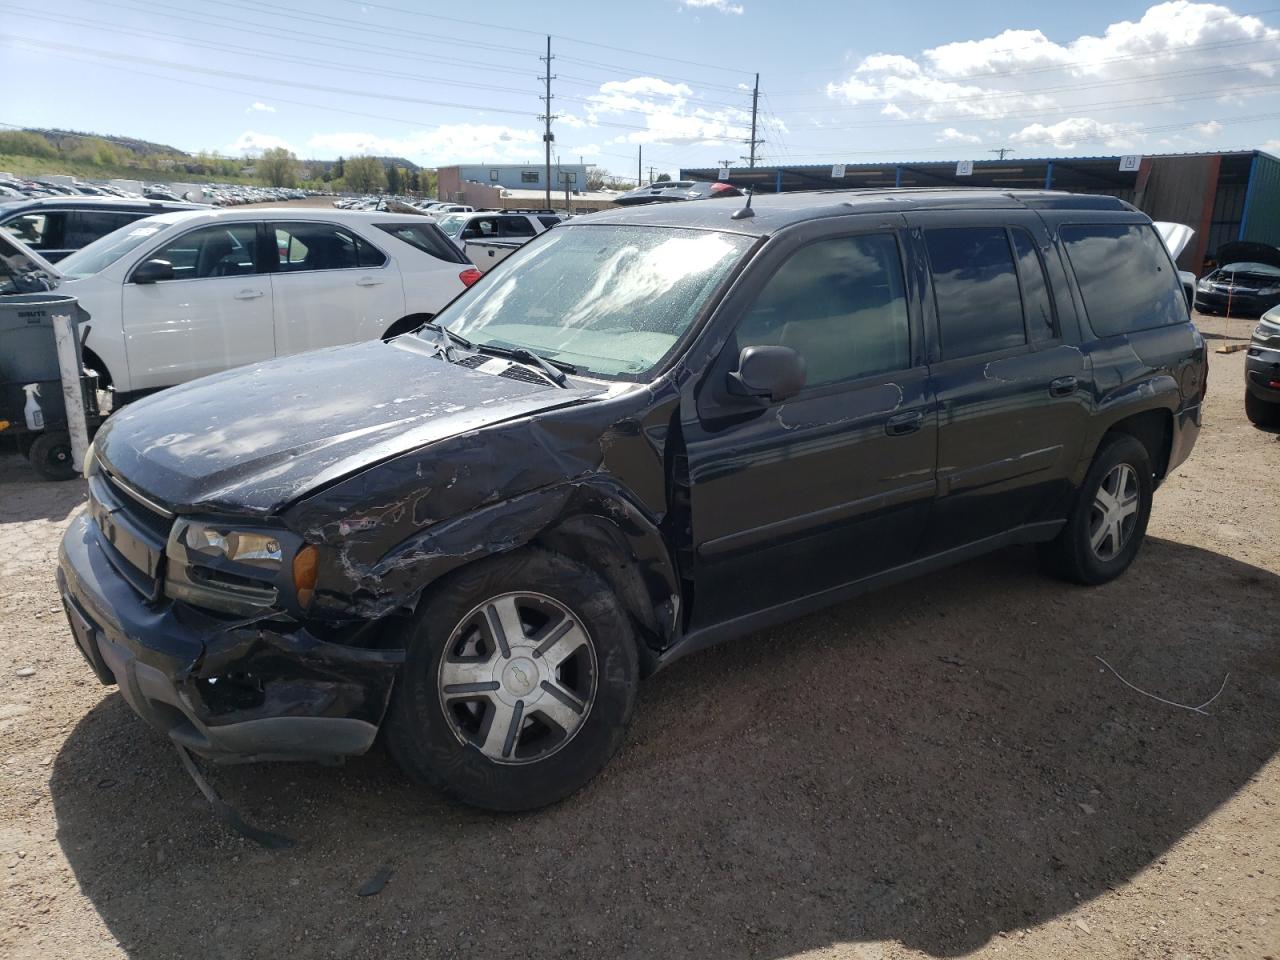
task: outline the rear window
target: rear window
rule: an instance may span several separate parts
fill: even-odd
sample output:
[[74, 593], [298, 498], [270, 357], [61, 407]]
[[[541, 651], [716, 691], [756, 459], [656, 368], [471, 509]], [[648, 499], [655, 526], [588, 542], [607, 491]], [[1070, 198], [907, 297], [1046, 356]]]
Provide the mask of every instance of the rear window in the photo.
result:
[[1106, 337], [1188, 321], [1187, 304], [1172, 262], [1162, 241], [1151, 226], [1142, 224], [1071, 224], [1060, 227], [1060, 235], [1078, 284], [1090, 325], [1097, 336]]
[[426, 224], [416, 223], [379, 223], [375, 226], [380, 230], [425, 253], [438, 259], [453, 263], [467, 262], [454, 245], [442, 236], [439, 231]]

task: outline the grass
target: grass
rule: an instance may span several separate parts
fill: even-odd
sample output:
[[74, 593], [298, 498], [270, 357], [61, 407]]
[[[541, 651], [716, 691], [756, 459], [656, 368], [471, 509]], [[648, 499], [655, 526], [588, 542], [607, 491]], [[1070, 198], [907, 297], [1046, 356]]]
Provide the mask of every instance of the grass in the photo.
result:
[[99, 166], [91, 163], [8, 154], [0, 154], [0, 172], [25, 177], [64, 174], [87, 180], [104, 180], [117, 178], [163, 183], [173, 181], [197, 183], [215, 182], [248, 185], [260, 185], [254, 179], [241, 176], [191, 174], [177, 170], [164, 170], [126, 165], [114, 166]]

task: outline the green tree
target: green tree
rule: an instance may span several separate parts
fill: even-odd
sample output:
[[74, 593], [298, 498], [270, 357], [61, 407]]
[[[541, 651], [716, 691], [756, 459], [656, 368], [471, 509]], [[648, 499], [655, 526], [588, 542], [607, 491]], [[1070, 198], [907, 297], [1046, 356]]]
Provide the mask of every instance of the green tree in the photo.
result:
[[296, 156], [290, 151], [282, 147], [266, 149], [256, 163], [258, 178], [268, 186], [279, 187], [296, 187], [298, 180], [298, 162]]
[[7, 154], [43, 158], [51, 158], [57, 155], [57, 150], [45, 137], [39, 134], [26, 131], [5, 131], [0, 133], [0, 154]]
[[386, 171], [381, 160], [371, 156], [359, 156], [345, 162], [343, 179], [348, 190], [359, 193], [370, 193], [385, 189], [387, 185]]
[[412, 170], [407, 172], [405, 179], [406, 190], [418, 195], [421, 191], [421, 183], [420, 172], [416, 170]]
[[401, 193], [402, 183], [402, 169], [392, 164], [386, 171], [387, 189], [390, 194], [397, 195]]
[[332, 168], [332, 180], [341, 180], [345, 174], [343, 157], [339, 156]]
[[670, 182], [672, 178], [668, 173], [662, 173], [657, 176], [655, 182]]

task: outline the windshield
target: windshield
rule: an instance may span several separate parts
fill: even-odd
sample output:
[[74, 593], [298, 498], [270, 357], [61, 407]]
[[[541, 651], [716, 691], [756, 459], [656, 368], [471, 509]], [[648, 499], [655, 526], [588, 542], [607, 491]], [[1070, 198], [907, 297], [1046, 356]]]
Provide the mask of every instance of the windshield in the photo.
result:
[[150, 217], [132, 223], [102, 237], [61, 261], [58, 270], [69, 279], [80, 279], [96, 274], [153, 237], [167, 225], [163, 222], [157, 223]]
[[467, 219], [466, 216], [456, 214], [444, 217], [437, 221], [437, 225], [447, 234], [452, 237], [457, 237], [462, 229]]
[[1255, 262], [1238, 262], [1225, 265], [1219, 268], [1218, 273], [1226, 275], [1237, 274], [1249, 274], [1263, 279], [1272, 280], [1280, 279], [1280, 268], [1266, 264]]
[[435, 321], [480, 345], [528, 348], [543, 356], [572, 364], [584, 373], [635, 380], [660, 363], [697, 316], [709, 297], [754, 241], [749, 237], [718, 232], [659, 227], [587, 225], [550, 230], [495, 267], [473, 291], [439, 313]]

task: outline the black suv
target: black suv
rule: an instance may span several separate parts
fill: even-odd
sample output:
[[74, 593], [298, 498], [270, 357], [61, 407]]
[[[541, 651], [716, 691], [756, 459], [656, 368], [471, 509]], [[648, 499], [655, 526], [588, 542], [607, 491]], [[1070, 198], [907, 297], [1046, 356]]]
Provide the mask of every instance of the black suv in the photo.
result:
[[58, 581], [77, 642], [103, 683], [117, 683], [136, 712], [179, 744], [212, 759], [327, 758], [367, 751], [379, 730], [406, 773], [484, 808], [531, 809], [567, 795], [599, 771], [622, 741], [640, 678], [697, 649], [1009, 544], [1038, 543], [1048, 568], [1078, 583], [1099, 584], [1124, 572], [1141, 546], [1156, 485], [1188, 456], [1199, 432], [1207, 360], [1168, 254], [1147, 217], [1112, 197], [954, 190], [787, 194], [731, 204], [661, 204], [572, 220], [530, 242], [415, 333], [268, 362], [168, 390], [122, 409], [99, 432], [87, 468], [91, 504], [63, 539]]

